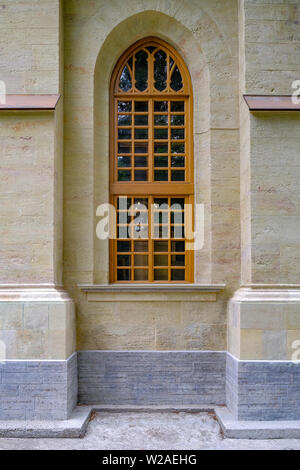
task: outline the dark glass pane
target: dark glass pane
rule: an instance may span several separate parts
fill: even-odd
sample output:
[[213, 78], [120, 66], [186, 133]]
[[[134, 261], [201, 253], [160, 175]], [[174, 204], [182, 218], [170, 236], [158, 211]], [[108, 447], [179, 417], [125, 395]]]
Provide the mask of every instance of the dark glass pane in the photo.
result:
[[155, 143], [154, 146], [154, 153], [168, 153], [168, 144], [166, 143]]
[[117, 280], [120, 281], [129, 281], [130, 279], [130, 270], [128, 269], [118, 269], [117, 272]]
[[157, 112], [167, 112], [168, 110], [168, 102], [166, 101], [155, 101], [154, 104], [154, 111]]
[[118, 112], [131, 112], [132, 108], [132, 102], [130, 101], [118, 101]]
[[147, 181], [147, 171], [143, 170], [135, 170], [134, 175], [135, 181]]
[[154, 138], [157, 139], [168, 139], [168, 129], [154, 129]]
[[148, 61], [147, 63], [148, 56], [146, 52], [142, 50], [138, 52], [137, 52], [135, 56], [135, 78], [136, 82], [135, 84], [136, 88], [140, 91], [142, 91], [146, 90], [147, 86], [148, 76]]
[[131, 56], [128, 61], [129, 62], [127, 62], [129, 66], [131, 69], [132, 71], [133, 57]]
[[172, 252], [184, 252], [185, 250], [185, 242], [183, 241], [173, 241], [172, 240], [171, 245]]
[[137, 281], [147, 281], [148, 279], [148, 270], [141, 269], [138, 269], [134, 270], [134, 280]]
[[117, 251], [120, 252], [130, 252], [130, 241], [118, 241], [117, 244]]
[[135, 139], [148, 139], [148, 129], [143, 129], [137, 128], [139, 129], [135, 129]]
[[131, 125], [132, 121], [132, 119], [131, 115], [118, 115], [118, 125], [124, 126]]
[[131, 129], [118, 129], [118, 139], [123, 139], [127, 140], [131, 139]]
[[148, 250], [148, 242], [146, 241], [135, 241], [134, 244], [134, 251], [137, 252], [147, 252]]
[[185, 138], [185, 134], [184, 129], [173, 129], [175, 128], [171, 129], [171, 138], [172, 140], [183, 139]]
[[177, 66], [176, 65], [172, 74], [170, 83], [171, 87], [174, 91], [178, 91], [183, 88], [182, 78], [179, 70]]
[[[172, 206], [176, 209], [182, 208], [180, 209], [184, 210], [184, 205], [185, 201], [184, 198], [171, 198], [171, 206]], [[179, 207], [176, 207], [177, 206]]]
[[137, 266], [148, 266], [148, 255], [143, 255], [139, 254], [134, 256], [134, 265]]
[[135, 151], [136, 155], [138, 153], [148, 153], [148, 143], [135, 143]]
[[131, 153], [131, 143], [118, 143], [118, 153]]
[[171, 166], [174, 167], [184, 167], [185, 165], [185, 157], [183, 156], [172, 156], [171, 161]]
[[160, 50], [156, 52], [154, 56], [155, 60], [154, 65], [154, 73], [155, 87], [158, 91], [162, 91], [166, 88], [167, 70], [167, 62], [166, 60], [167, 56], [165, 52], [161, 50]]
[[132, 84], [131, 81], [131, 77], [127, 66], [125, 65], [121, 74], [120, 79], [119, 85], [121, 90], [125, 92], [126, 92], [131, 89]]
[[154, 241], [154, 251], [157, 252], [168, 252], [168, 241]]
[[131, 165], [131, 157], [127, 156], [119, 156], [118, 159], [118, 167], [130, 167]]
[[146, 207], [147, 209], [148, 207], [148, 199], [146, 198], [134, 198], [134, 206], [138, 211], [139, 205], [142, 205]]
[[127, 198], [126, 196], [122, 197], [118, 197], [117, 208], [121, 210], [128, 210], [131, 205], [131, 198]]
[[170, 70], [171, 70], [174, 63], [174, 59], [173, 61], [172, 57], [169, 58], [170, 64], [170, 68], [169, 66]]
[[141, 156], [136, 156], [135, 159], [135, 167], [147, 167], [147, 157]]
[[118, 255], [117, 258], [117, 264], [119, 267], [126, 266], [130, 266], [131, 262], [131, 258], [130, 255]]
[[168, 280], [168, 270], [166, 269], [155, 269], [154, 272], [154, 280], [159, 281]]
[[162, 209], [168, 209], [168, 199], [166, 198], [155, 198], [154, 200], [154, 204], [156, 207], [156, 208], [160, 207]]
[[168, 181], [168, 170], [155, 170], [154, 173], [154, 180], [157, 181]]
[[185, 266], [185, 255], [172, 255], [171, 258], [171, 265], [174, 266]]
[[171, 115], [171, 125], [175, 125], [178, 126], [180, 125], [184, 125], [184, 115]]
[[168, 255], [155, 255], [154, 258], [154, 266], [168, 266]]
[[185, 171], [183, 170], [173, 170], [172, 173], [171, 180], [174, 181], [184, 181], [185, 179]]
[[131, 171], [129, 170], [118, 170], [118, 181], [131, 181]]
[[154, 115], [154, 124], [157, 125], [167, 125], [168, 123], [168, 115]]
[[143, 112], [148, 111], [148, 101], [135, 101], [135, 111], [138, 112]]
[[166, 156], [159, 157], [155, 156], [154, 163], [155, 167], [168, 167], [168, 157]]
[[184, 110], [184, 101], [172, 101], [171, 104], [171, 111], [174, 112], [178, 111], [179, 112], [183, 112]]
[[137, 126], [144, 125], [148, 125], [148, 115], [135, 115], [135, 119], [134, 119], [136, 127]]
[[183, 269], [178, 269], [174, 270], [171, 270], [171, 280], [174, 281], [184, 281], [185, 279], [185, 270]]
[[178, 153], [184, 153], [185, 151], [185, 147], [184, 143], [172, 143], [171, 146], [171, 153], [175, 154]]
[[157, 48], [154, 46], [147, 46], [146, 49], [151, 53]]

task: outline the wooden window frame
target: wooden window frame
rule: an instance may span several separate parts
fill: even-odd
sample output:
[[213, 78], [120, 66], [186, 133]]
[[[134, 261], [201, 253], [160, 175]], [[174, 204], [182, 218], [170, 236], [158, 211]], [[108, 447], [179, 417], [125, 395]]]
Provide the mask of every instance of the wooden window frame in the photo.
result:
[[[194, 175], [193, 134], [193, 98], [191, 80], [187, 67], [178, 52], [164, 41], [154, 37], [150, 37], [137, 42], [127, 49], [117, 62], [111, 77], [110, 94], [110, 201], [114, 206], [117, 196], [140, 197], [184, 197], [190, 204], [194, 205]], [[181, 182], [168, 181], [164, 182], [153, 181], [154, 167], [154, 138], [153, 133], [154, 127], [153, 104], [154, 100], [171, 101], [184, 101], [184, 113], [185, 119], [184, 126], [185, 132], [184, 136], [185, 148], [185, 181]], [[126, 182], [117, 180], [117, 165], [118, 119], [117, 104], [118, 100], [128, 101], [132, 100], [132, 107], [131, 112], [125, 112], [132, 115], [130, 128], [132, 145], [131, 160], [131, 175], [134, 175], [133, 164], [134, 154], [133, 149], [134, 141], [134, 111], [133, 107], [135, 101], [148, 101], [148, 177], [149, 181], [132, 181]], [[124, 93], [119, 87], [120, 76], [125, 65], [132, 54], [148, 46], [159, 47], [173, 58], [181, 73], [183, 86], [180, 91], [174, 92], [170, 89], [171, 72], [168, 72], [167, 85], [166, 90], [162, 92], [157, 91], [154, 86], [153, 71], [153, 61], [148, 66], [148, 85], [146, 90], [141, 92], [134, 88]], [[117, 281], [116, 276], [116, 239], [111, 239], [110, 244], [110, 283], [159, 283], [163, 281], [154, 281], [152, 272], [148, 281]], [[184, 281], [176, 281], [176, 283], [194, 283], [194, 255], [192, 250], [187, 250], [186, 255], [186, 275]], [[168, 134], [168, 169], [169, 179], [172, 171], [170, 154], [171, 142], [171, 130]], [[170, 103], [167, 110], [168, 117], [167, 129], [171, 129], [171, 118]], [[164, 281], [173, 285], [175, 281]], [[149, 264], [149, 272], [154, 269]], [[169, 58], [167, 68], [169, 69]]]

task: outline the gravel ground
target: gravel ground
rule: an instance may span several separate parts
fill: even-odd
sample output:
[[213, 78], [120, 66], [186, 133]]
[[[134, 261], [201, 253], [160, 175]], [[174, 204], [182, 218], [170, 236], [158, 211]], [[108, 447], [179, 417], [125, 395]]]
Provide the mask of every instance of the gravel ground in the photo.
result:
[[300, 440], [293, 439], [285, 440], [246, 440], [224, 439], [214, 415], [206, 413], [197, 413], [173, 412], [157, 413], [133, 412], [121, 413], [101, 412], [94, 415], [88, 427], [85, 437], [81, 439], [0, 439], [0, 450], [70, 450], [74, 449], [83, 450], [186, 450], [207, 450], [211, 449], [220, 450], [300, 450]]

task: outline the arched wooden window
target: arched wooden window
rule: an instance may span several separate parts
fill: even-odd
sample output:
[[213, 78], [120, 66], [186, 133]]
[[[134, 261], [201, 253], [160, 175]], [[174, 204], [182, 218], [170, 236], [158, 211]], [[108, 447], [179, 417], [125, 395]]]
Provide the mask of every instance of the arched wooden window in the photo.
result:
[[187, 215], [187, 204], [193, 204], [194, 185], [193, 176], [192, 90], [190, 76], [184, 63], [177, 51], [165, 42], [155, 38], [148, 38], [136, 43], [125, 52], [118, 62], [112, 75], [110, 95], [111, 122], [110, 135], [110, 187], [111, 201], [116, 209], [117, 225], [116, 238], [110, 242], [110, 282], [151, 282], [166, 283], [193, 282], [193, 253], [187, 249], [186, 231]]

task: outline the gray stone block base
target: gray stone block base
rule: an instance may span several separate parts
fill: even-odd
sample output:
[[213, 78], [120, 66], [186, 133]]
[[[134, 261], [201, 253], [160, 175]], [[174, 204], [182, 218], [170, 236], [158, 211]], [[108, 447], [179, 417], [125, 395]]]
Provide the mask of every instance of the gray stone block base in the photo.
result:
[[65, 420], [25, 420], [27, 421], [19, 420], [16, 421], [10, 420], [5, 421], [0, 419], [0, 438], [79, 438], [84, 436], [90, 419], [92, 408], [88, 406], [77, 406], [73, 411], [69, 419]]
[[231, 412], [225, 407], [215, 407], [215, 413], [224, 435], [226, 438], [237, 439], [300, 439], [300, 421], [285, 421], [281, 420], [277, 421], [276, 420], [270, 421], [245, 421], [237, 420]]

